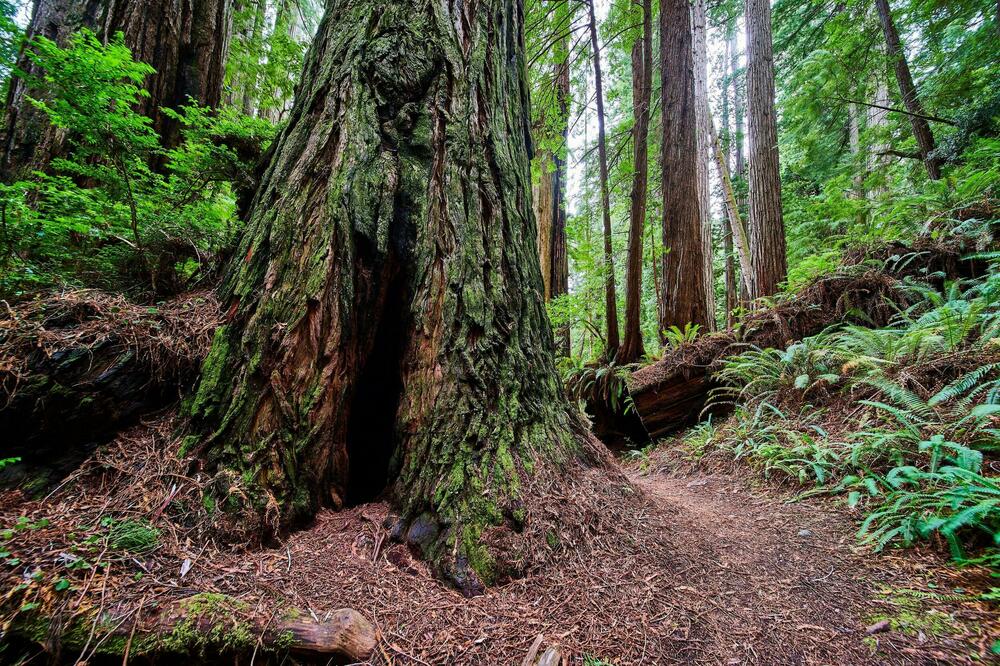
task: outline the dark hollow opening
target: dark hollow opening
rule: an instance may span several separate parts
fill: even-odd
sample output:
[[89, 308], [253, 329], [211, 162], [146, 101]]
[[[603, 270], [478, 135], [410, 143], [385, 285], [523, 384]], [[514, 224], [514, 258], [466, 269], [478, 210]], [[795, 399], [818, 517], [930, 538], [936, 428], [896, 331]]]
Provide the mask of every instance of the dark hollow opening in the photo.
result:
[[358, 379], [347, 429], [347, 446], [349, 465], [346, 502], [349, 507], [373, 501], [380, 496], [391, 481], [390, 465], [397, 443], [396, 418], [403, 388], [401, 366], [406, 341], [409, 335], [407, 310], [406, 287], [402, 272], [397, 270], [388, 286], [381, 313], [377, 322], [372, 346]]

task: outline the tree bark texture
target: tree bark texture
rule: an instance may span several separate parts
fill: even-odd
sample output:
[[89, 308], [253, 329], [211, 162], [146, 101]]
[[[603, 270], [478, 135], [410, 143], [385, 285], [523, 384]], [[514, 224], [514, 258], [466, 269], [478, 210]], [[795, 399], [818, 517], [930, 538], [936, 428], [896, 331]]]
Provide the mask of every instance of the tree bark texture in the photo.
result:
[[770, 0], [745, 0], [745, 13], [747, 28], [747, 95], [749, 104], [749, 238], [753, 264], [753, 272], [749, 281], [751, 299], [775, 294], [787, 273], [786, 244], [782, 211], [776, 111], [774, 103], [775, 93]]
[[606, 142], [604, 100], [599, 39], [594, 8], [594, 0], [588, 0], [591, 45], [595, 82], [595, 92], [597, 112], [599, 167], [603, 229], [605, 285], [605, 313], [606, 335], [604, 355], [608, 360], [616, 357], [620, 344], [617, 311], [617, 301], [613, 255], [609, 184], [609, 174]]
[[569, 406], [555, 367], [554, 341], [545, 312], [530, 197], [530, 145], [521, 2], [514, 0], [457, 4], [409, 0], [331, 0], [306, 59], [300, 90], [251, 207], [247, 228], [220, 291], [230, 317], [216, 335], [191, 405], [192, 436], [225, 510], [218, 523], [233, 537], [254, 540], [303, 524], [322, 506], [341, 507], [386, 496], [401, 513], [401, 523], [437, 571], [468, 593], [531, 566], [544, 554], [545, 519], [537, 504], [574, 469], [603, 455]]
[[[144, 83], [151, 95], [140, 102], [140, 112], [152, 118], [167, 147], [175, 146], [180, 139], [177, 124], [160, 111], [161, 107], [175, 107], [187, 102], [189, 96], [204, 105], [217, 106], [220, 99], [232, 17], [229, 0], [37, 0], [26, 33], [26, 44], [39, 35], [65, 46], [72, 33], [87, 27], [105, 41], [121, 30], [135, 59], [151, 64], [157, 71]], [[30, 91], [23, 77], [13, 77], [8, 93], [0, 170], [3, 179], [9, 182], [33, 170], [45, 168], [65, 151], [65, 134], [51, 126], [46, 116], [27, 101]], [[22, 49], [16, 64], [17, 68], [35, 77], [42, 73]]]
[[692, 20], [696, 107], [698, 134], [698, 192], [705, 266], [703, 276], [710, 315], [705, 333], [716, 329], [715, 311], [714, 243], [711, 214], [710, 167], [712, 156], [709, 125], [711, 119], [708, 92], [707, 20], [705, 0], [693, 0]]
[[624, 363], [636, 362], [645, 355], [641, 327], [642, 276], [643, 266], [643, 238], [645, 226], [648, 180], [648, 140], [652, 78], [652, 9], [651, 0], [643, 0], [642, 36], [635, 41], [632, 51], [632, 75], [634, 119], [633, 136], [634, 167], [631, 197], [626, 283], [625, 327], [623, 344], [619, 354], [619, 362]]
[[179, 124], [159, 111], [163, 107], [175, 109], [192, 99], [205, 106], [217, 107], [220, 102], [232, 27], [233, 14], [231, 0], [105, 0], [107, 6], [101, 31], [106, 40], [121, 31], [136, 60], [149, 64], [157, 71], [145, 81], [145, 89], [151, 94], [140, 101], [139, 112], [153, 119], [153, 127], [162, 138], [164, 147], [174, 147], [181, 141]]
[[933, 155], [935, 147], [934, 138], [918, 95], [900, 38], [892, 17], [888, 0], [876, 0], [876, 7], [886, 43], [888, 54], [892, 62], [903, 102], [909, 114], [908, 115], [917, 145], [930, 179], [940, 179], [940, 160]]
[[663, 213], [663, 285], [664, 315], [660, 323], [661, 329], [693, 323], [707, 329], [712, 318], [706, 289], [704, 248], [698, 184], [698, 155], [697, 122], [691, 6], [689, 0], [665, 0], [661, 8], [661, 33], [660, 60], [663, 83], [661, 96], [663, 132], [661, 146]]

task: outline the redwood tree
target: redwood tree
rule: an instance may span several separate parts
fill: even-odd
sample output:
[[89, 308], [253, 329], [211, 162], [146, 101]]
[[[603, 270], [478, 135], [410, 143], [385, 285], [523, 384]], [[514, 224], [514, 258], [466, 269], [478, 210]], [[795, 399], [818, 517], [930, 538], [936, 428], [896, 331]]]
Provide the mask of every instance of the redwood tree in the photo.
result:
[[539, 504], [599, 450], [568, 404], [554, 362], [554, 343], [543, 304], [530, 201], [529, 136], [521, 6], [519, 0], [487, 0], [454, 8], [421, 0], [331, 0], [306, 60], [299, 92], [249, 211], [248, 226], [220, 289], [229, 317], [217, 334], [189, 409], [196, 448], [222, 511], [217, 524], [232, 538], [256, 540], [305, 522], [322, 506], [340, 507], [386, 496], [402, 515], [398, 526], [440, 572], [468, 592], [529, 566], [547, 549], [545, 520], [578, 521], [540, 511]]
[[[551, 70], [554, 99], [554, 104], [545, 104], [538, 128], [542, 144], [536, 154], [539, 170], [539, 177], [533, 193], [534, 210], [538, 232], [538, 250], [544, 289], [543, 293], [545, 302], [568, 293], [568, 259], [566, 229], [566, 188], [567, 168], [565, 154], [569, 125], [570, 79], [568, 34], [556, 37], [554, 61]], [[570, 329], [566, 326], [556, 331], [557, 347], [563, 355], [570, 356]], [[564, 25], [570, 18], [567, 3], [562, 1], [556, 11], [555, 30], [566, 30]]]
[[[176, 123], [160, 111], [162, 107], [176, 107], [187, 102], [189, 96], [203, 105], [216, 106], [220, 100], [231, 21], [230, 0], [194, 0], [187, 2], [172, 0], [36, 0], [26, 32], [26, 45], [35, 37], [44, 36], [63, 46], [74, 32], [87, 27], [105, 40], [120, 31], [136, 59], [151, 64], [156, 71], [145, 83], [150, 94], [142, 103], [140, 111], [154, 120], [154, 126], [168, 147], [176, 145], [180, 135]], [[25, 78], [14, 77], [9, 88], [3, 130], [3, 144], [0, 150], [0, 174], [6, 180], [12, 180], [33, 169], [43, 169], [63, 151], [62, 136], [50, 126], [45, 115], [28, 102], [29, 88]], [[23, 50], [16, 64], [16, 68], [34, 77], [42, 73]]]
[[941, 178], [940, 159], [934, 156], [935, 141], [917, 92], [901, 41], [893, 20], [888, 0], [876, 0], [876, 7], [886, 43], [888, 54], [892, 62], [902, 99], [905, 105], [920, 155], [930, 178], [937, 179]]
[[695, 95], [697, 126], [697, 177], [701, 230], [705, 267], [702, 273], [710, 317], [703, 328], [707, 332], [715, 329], [715, 303], [714, 244], [711, 217], [710, 167], [712, 155], [710, 136], [710, 113], [708, 95], [707, 20], [705, 0], [693, 0], [692, 13]]
[[652, 11], [651, 0], [642, 0], [642, 34], [634, 43], [632, 51], [632, 76], [634, 119], [633, 136], [634, 168], [631, 199], [626, 282], [626, 301], [624, 338], [618, 361], [625, 363], [635, 362], [645, 354], [640, 323], [641, 315], [643, 238], [645, 222], [648, 174], [648, 137], [652, 80]]
[[691, 4], [689, 0], [664, 0], [661, 6], [661, 41], [660, 48], [662, 79], [662, 125], [661, 162], [662, 170], [664, 270], [662, 280], [664, 311], [660, 324], [663, 329], [672, 326], [684, 327], [688, 322], [708, 329], [712, 320], [704, 273], [706, 266], [702, 233], [701, 201], [698, 195], [698, 142]]
[[745, 17], [747, 29], [747, 94], [749, 109], [749, 243], [752, 256], [753, 270], [749, 282], [751, 299], [773, 295], [787, 275], [786, 243], [782, 210], [776, 111], [770, 0], [745, 0]]
[[589, 13], [589, 27], [594, 74], [598, 137], [598, 146], [601, 201], [603, 228], [605, 286], [605, 312], [606, 334], [604, 355], [609, 360], [616, 357], [620, 345], [618, 326], [616, 289], [613, 256], [610, 202], [609, 170], [606, 143], [604, 99], [601, 60], [598, 33], [593, 0], [587, 0]]

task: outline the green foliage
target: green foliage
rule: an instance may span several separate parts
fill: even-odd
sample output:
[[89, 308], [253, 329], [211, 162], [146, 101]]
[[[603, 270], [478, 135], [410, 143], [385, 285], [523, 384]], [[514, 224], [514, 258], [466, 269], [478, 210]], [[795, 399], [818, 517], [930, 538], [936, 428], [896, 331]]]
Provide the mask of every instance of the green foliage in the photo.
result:
[[164, 149], [148, 118], [134, 111], [138, 101], [147, 94], [141, 84], [153, 69], [134, 61], [120, 34], [105, 45], [84, 29], [63, 48], [44, 38], [37, 38], [31, 57], [44, 74], [31, 82], [34, 104], [65, 132], [71, 147], [68, 157], [53, 160], [51, 173], [36, 173], [32, 178], [0, 187], [0, 295], [11, 298], [50, 284], [68, 284], [169, 295], [190, 286], [212, 267], [212, 257], [229, 243], [239, 227], [234, 215], [234, 188], [251, 185], [253, 161], [273, 135], [273, 127], [265, 121], [248, 118], [229, 108], [218, 112], [191, 104], [169, 113], [182, 126], [183, 142], [175, 148]]
[[123, 520], [104, 519], [103, 526], [107, 528], [106, 541], [109, 548], [118, 551], [124, 551], [134, 555], [143, 555], [155, 550], [159, 542], [160, 532], [147, 521], [129, 519]]
[[754, 348], [726, 360], [716, 378], [723, 386], [712, 394], [714, 402], [735, 404], [735, 416], [722, 426], [706, 425], [690, 432], [685, 442], [696, 456], [716, 447], [745, 460], [767, 476], [789, 479], [812, 488], [805, 493], [846, 494], [848, 504], [867, 513], [858, 536], [878, 549], [890, 544], [909, 545], [921, 539], [942, 539], [956, 560], [1000, 566], [1000, 488], [994, 469], [1000, 449], [1000, 351], [998, 333], [1000, 271], [994, 266], [984, 278], [944, 285], [940, 292], [925, 286], [910, 287], [923, 298], [882, 329], [848, 326], [806, 339], [783, 350]]

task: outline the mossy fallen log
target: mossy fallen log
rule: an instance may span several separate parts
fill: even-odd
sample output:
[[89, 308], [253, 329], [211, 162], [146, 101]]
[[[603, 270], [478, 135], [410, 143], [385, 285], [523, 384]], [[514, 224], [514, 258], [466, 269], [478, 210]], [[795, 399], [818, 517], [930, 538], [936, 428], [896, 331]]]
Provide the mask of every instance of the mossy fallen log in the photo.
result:
[[20, 613], [10, 624], [5, 636], [24, 647], [33, 644], [57, 664], [73, 656], [85, 661], [96, 658], [139, 658], [176, 664], [174, 659], [183, 658], [184, 663], [218, 663], [231, 660], [238, 664], [240, 656], [254, 653], [282, 655], [290, 654], [321, 664], [339, 658], [353, 664], [370, 660], [378, 641], [377, 629], [360, 613], [350, 607], [333, 611], [322, 621], [294, 617], [250, 619], [243, 603], [224, 595], [207, 593], [195, 595], [158, 611], [145, 608], [138, 611], [104, 611], [99, 614], [83, 613], [68, 620], [49, 617], [38, 612]]
[[833, 325], [846, 322], [863, 323], [878, 326], [885, 325], [898, 309], [909, 304], [907, 293], [894, 276], [878, 270], [850, 270], [820, 279], [788, 300], [750, 313], [742, 321], [738, 330], [707, 335], [668, 351], [661, 360], [632, 373], [626, 383], [633, 405], [651, 440], [655, 440], [696, 420], [705, 408], [709, 391], [715, 386], [710, 376], [725, 357], [740, 353], [750, 347], [784, 347], [791, 343], [816, 334]]
[[217, 301], [209, 291], [190, 294], [153, 306], [135, 305], [120, 296], [89, 290], [47, 294], [19, 304], [0, 308], [0, 432], [4, 433], [0, 458], [19, 457], [22, 464], [4, 469], [4, 483], [18, 482], [28, 475], [42, 483], [59, 478], [81, 462], [89, 452], [144, 415], [176, 401], [183, 390], [194, 380], [219, 319]]

